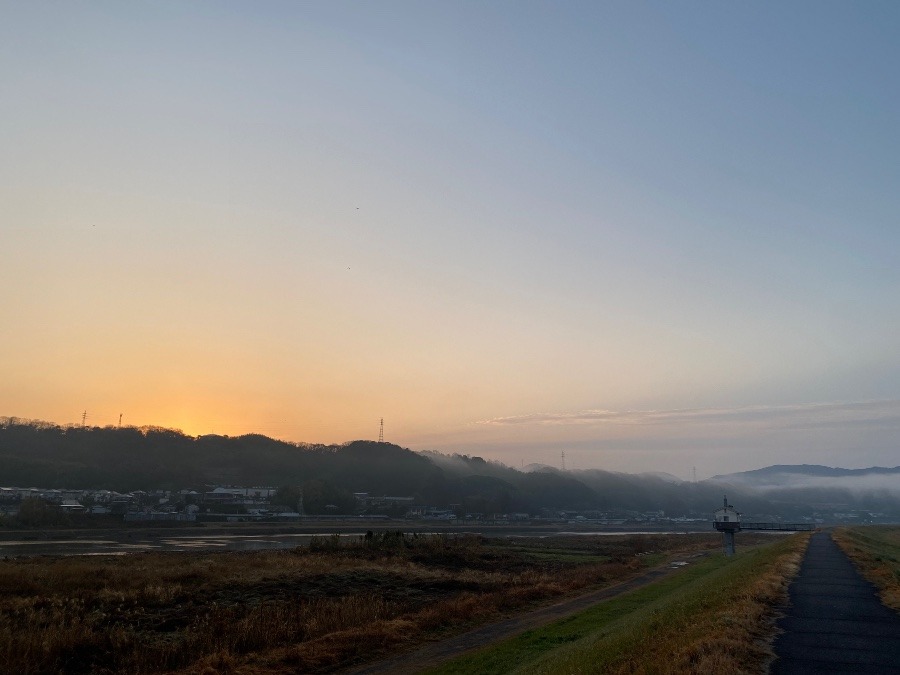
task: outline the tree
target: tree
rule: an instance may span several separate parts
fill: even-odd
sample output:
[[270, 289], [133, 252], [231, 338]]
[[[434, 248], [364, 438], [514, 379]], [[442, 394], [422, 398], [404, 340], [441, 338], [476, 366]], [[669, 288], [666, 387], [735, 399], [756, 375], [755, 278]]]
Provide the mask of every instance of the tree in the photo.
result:
[[[314, 479], [304, 482], [303, 487], [303, 504], [305, 513], [312, 515], [331, 513], [349, 514], [353, 512], [355, 505], [355, 499], [349, 491], [337, 488], [322, 479]], [[338, 509], [328, 509], [327, 506], [336, 506]]]
[[65, 515], [42, 499], [29, 497], [22, 500], [17, 517], [19, 523], [28, 527], [46, 527], [66, 524], [68, 520]]
[[298, 486], [289, 486], [285, 485], [278, 488], [273, 498], [272, 503], [276, 505], [286, 506], [296, 510], [302, 513], [304, 512], [304, 505], [301, 503], [304, 498], [303, 490]]

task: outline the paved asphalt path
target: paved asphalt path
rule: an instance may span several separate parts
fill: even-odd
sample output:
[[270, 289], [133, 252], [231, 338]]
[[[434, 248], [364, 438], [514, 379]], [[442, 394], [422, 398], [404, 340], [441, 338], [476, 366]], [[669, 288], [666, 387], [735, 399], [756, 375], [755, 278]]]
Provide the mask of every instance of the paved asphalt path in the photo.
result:
[[795, 675], [837, 673], [896, 673], [900, 674], [900, 615], [880, 602], [875, 587], [863, 578], [827, 532], [813, 534], [798, 575], [789, 588], [790, 603], [786, 616], [777, 623], [783, 632], [774, 643], [776, 658], [771, 667], [771, 675]]

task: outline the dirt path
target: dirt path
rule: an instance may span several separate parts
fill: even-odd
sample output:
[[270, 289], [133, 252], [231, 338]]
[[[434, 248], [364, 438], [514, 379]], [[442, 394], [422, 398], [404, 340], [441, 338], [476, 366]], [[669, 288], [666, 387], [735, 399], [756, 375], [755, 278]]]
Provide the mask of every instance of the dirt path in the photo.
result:
[[499, 622], [483, 626], [453, 637], [421, 646], [414, 650], [392, 658], [345, 671], [352, 675], [369, 675], [390, 673], [400, 675], [417, 673], [473, 650], [566, 617], [601, 602], [639, 588], [677, 571], [678, 567], [666, 566], [656, 568], [625, 582], [588, 593]]

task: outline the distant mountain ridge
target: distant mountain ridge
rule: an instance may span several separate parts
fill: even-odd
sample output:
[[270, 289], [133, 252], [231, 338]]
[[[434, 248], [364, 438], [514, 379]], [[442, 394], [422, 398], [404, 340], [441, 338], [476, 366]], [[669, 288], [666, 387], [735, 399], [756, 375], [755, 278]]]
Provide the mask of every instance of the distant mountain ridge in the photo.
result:
[[711, 481], [749, 491], [773, 504], [780, 511], [806, 507], [814, 512], [827, 510], [833, 513], [846, 513], [856, 511], [881, 514], [877, 517], [893, 522], [900, 521], [900, 467], [872, 467], [861, 469], [848, 469], [818, 465], [775, 465], [751, 471], [715, 476]]
[[855, 476], [870, 474], [900, 474], [900, 466], [894, 467], [880, 467], [876, 466], [862, 469], [848, 469], [818, 465], [805, 464], [801, 465], [774, 465], [747, 471], [715, 476], [710, 479], [727, 481], [734, 480], [747, 481], [774, 475], [789, 474], [807, 476], [826, 476], [830, 477]]

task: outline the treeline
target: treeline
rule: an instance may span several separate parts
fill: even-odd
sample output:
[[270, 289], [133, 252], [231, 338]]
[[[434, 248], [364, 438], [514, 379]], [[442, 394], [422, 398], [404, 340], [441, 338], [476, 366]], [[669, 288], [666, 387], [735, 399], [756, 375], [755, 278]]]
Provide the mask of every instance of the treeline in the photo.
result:
[[[102, 489], [121, 491], [192, 488], [200, 491], [213, 484], [302, 488], [311, 512], [322, 512], [329, 503], [345, 513], [354, 507], [354, 492], [367, 492], [373, 496], [413, 497], [419, 504], [448, 507], [468, 513], [538, 513], [543, 510], [601, 510], [664, 511], [669, 515], [711, 512], [721, 501], [722, 485], [669, 482], [651, 477], [596, 471], [562, 473], [551, 469], [526, 473], [476, 457], [413, 452], [389, 443], [355, 441], [341, 445], [294, 444], [255, 434], [233, 437], [214, 435], [192, 437], [175, 430], [153, 427], [92, 427], [66, 426], [0, 417], [0, 485], [24, 487]], [[750, 494], [730, 494], [745, 511], [769, 512], [771, 504]], [[282, 499], [291, 507], [292, 494], [287, 492]]]

